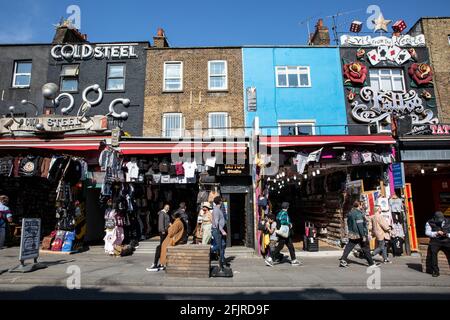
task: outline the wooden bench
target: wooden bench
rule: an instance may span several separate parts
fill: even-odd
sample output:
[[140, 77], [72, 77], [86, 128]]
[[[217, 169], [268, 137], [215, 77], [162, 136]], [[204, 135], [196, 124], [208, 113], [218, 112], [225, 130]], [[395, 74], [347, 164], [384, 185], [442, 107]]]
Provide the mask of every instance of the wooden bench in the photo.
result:
[[166, 273], [168, 276], [194, 278], [209, 278], [211, 265], [210, 256], [210, 245], [179, 245], [172, 247], [168, 247]]
[[[422, 270], [422, 272], [430, 273], [431, 275], [431, 254], [428, 249], [428, 244], [423, 243], [419, 243], [419, 252], [421, 256]], [[444, 252], [440, 251], [438, 255], [438, 264], [441, 276], [442, 275], [450, 275], [450, 267], [449, 262]]]

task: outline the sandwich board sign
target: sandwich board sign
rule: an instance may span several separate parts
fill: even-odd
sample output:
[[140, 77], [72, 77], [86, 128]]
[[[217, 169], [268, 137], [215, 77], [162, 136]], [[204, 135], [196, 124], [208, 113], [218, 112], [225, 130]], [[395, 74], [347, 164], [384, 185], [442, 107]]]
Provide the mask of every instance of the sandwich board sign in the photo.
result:
[[[46, 268], [46, 266], [38, 263], [37, 260], [39, 256], [40, 239], [41, 227], [41, 219], [31, 218], [23, 218], [22, 223], [21, 238], [19, 259], [21, 264], [13, 269], [10, 270], [10, 272], [30, 272], [39, 269]], [[34, 259], [34, 264], [26, 266], [24, 261], [30, 259]]]

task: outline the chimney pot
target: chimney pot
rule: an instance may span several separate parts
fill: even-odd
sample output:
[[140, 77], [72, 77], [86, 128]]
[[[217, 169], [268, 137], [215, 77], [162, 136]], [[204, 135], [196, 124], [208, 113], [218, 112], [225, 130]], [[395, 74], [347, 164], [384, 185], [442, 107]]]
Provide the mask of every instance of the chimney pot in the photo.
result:
[[164, 29], [160, 28], [158, 28], [157, 32], [157, 36], [160, 37], [165, 37], [165, 34]]

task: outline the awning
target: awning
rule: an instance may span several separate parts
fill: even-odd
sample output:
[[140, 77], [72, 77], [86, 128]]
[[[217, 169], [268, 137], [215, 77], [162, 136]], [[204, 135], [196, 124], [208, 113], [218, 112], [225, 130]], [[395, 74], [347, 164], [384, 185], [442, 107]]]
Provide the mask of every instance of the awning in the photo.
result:
[[110, 140], [110, 136], [73, 136], [67, 137], [61, 138], [55, 138], [23, 137], [0, 137], [0, 150], [9, 149], [25, 149], [32, 148], [39, 149], [56, 150], [79, 151], [99, 150], [101, 142], [109, 138]]
[[307, 136], [264, 136], [260, 137], [260, 144], [269, 147], [280, 147], [311, 146], [337, 145], [348, 144], [357, 144], [380, 145], [384, 145], [395, 144], [396, 141], [390, 136], [384, 135], [369, 135], [365, 136], [345, 135], [327, 135], [321, 136], [309, 135]]
[[120, 144], [119, 149], [121, 153], [129, 155], [168, 154], [173, 154], [203, 152], [238, 153], [246, 152], [247, 148], [247, 142], [223, 141], [167, 141], [145, 141], [142, 140], [138, 141], [121, 141]]

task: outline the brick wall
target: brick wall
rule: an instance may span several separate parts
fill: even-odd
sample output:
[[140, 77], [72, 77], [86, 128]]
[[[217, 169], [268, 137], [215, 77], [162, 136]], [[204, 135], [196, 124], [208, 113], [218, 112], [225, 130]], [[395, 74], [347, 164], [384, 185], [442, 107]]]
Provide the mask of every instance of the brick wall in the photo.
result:
[[[173, 112], [183, 112], [186, 130], [192, 130], [194, 126], [194, 121], [201, 120], [203, 129], [208, 127], [208, 112], [229, 112], [231, 127], [244, 127], [243, 89], [242, 70], [242, 53], [240, 48], [152, 48], [147, 51], [147, 60], [145, 94], [144, 129], [144, 136], [162, 136], [162, 119], [164, 113]], [[228, 71], [228, 90], [224, 92], [208, 92], [208, 60], [226, 60]], [[183, 61], [183, 92], [163, 92], [164, 61]], [[239, 135], [243, 133], [242, 129], [234, 134]]]
[[443, 18], [429, 19], [422, 19], [422, 27], [430, 54], [430, 59], [435, 73], [434, 77], [435, 89], [437, 101], [439, 118], [441, 123], [450, 123], [450, 46], [448, 38], [450, 34], [450, 18]]

